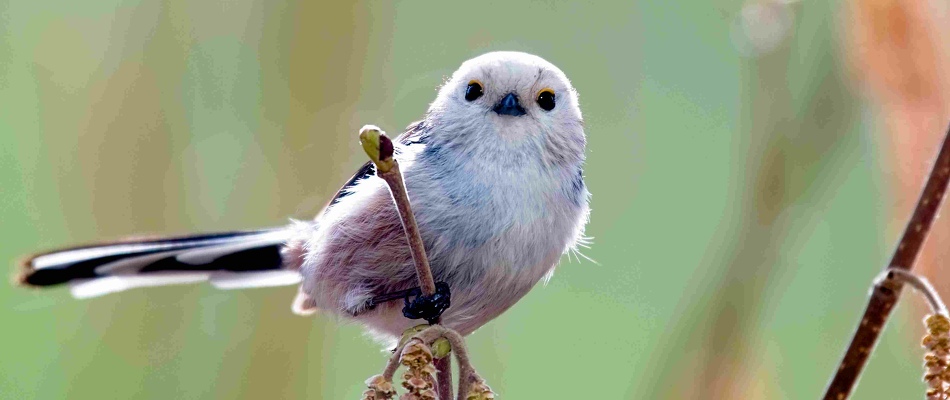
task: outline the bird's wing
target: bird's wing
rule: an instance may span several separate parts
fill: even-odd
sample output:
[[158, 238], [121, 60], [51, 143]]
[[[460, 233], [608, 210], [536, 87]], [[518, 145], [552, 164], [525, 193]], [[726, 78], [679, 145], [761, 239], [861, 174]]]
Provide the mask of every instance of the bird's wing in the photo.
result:
[[[367, 162], [338, 190], [328, 203], [324, 210], [350, 194], [350, 189], [363, 179], [367, 178], [375, 173], [375, 168], [372, 162]], [[417, 121], [407, 127], [406, 131], [396, 137], [395, 142], [404, 146], [408, 146], [416, 144], [424, 144], [428, 130], [425, 121]], [[323, 215], [322, 211], [317, 215]], [[399, 151], [397, 147], [396, 151]]]
[[[343, 198], [351, 194], [351, 189], [362, 180], [369, 177], [375, 173], [375, 168], [372, 162], [367, 162], [359, 168], [355, 174], [340, 188], [323, 209], [322, 211], [317, 214], [317, 220], [325, 213], [327, 209], [336, 204]], [[405, 132], [396, 137], [395, 142], [403, 146], [410, 146], [416, 144], [424, 144], [426, 140], [428, 129], [424, 121], [418, 121], [408, 126]], [[310, 315], [317, 311], [316, 301], [301, 288], [293, 302], [292, 309], [296, 315]], [[301, 244], [291, 242], [288, 246], [292, 249], [296, 248], [301, 249]], [[394, 150], [399, 153], [399, 146]], [[291, 253], [295, 252], [291, 249]]]

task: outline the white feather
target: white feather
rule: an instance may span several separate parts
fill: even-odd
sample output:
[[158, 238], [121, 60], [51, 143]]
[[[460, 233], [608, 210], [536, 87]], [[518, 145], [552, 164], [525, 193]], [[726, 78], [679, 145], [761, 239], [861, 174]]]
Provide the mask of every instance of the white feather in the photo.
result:
[[209, 272], [161, 272], [163, 273], [121, 276], [112, 276], [82, 281], [70, 282], [70, 293], [77, 299], [86, 299], [135, 288], [197, 283], [208, 279]]
[[281, 286], [299, 284], [302, 280], [302, 276], [298, 271], [292, 270], [271, 270], [269, 271], [237, 272], [229, 271], [216, 271], [211, 274], [210, 278], [210, 282], [213, 287], [224, 290]]

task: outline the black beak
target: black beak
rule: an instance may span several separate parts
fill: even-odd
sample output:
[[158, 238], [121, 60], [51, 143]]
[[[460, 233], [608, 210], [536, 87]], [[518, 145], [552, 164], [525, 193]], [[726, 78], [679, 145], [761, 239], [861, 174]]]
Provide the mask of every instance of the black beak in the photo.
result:
[[517, 97], [514, 93], [508, 93], [493, 109], [493, 111], [500, 115], [520, 116], [526, 114], [525, 109], [521, 106]]

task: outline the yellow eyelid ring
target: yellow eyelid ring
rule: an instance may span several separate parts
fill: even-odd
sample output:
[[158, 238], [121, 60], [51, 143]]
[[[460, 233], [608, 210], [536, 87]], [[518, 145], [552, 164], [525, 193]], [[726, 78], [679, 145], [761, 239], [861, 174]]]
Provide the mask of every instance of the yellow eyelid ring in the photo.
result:
[[465, 90], [464, 96], [465, 100], [471, 102], [476, 100], [481, 97], [484, 93], [483, 86], [480, 81], [473, 79], [468, 84]]
[[553, 89], [549, 88], [544, 88], [538, 92], [536, 98], [536, 102], [541, 109], [545, 111], [552, 111], [556, 106], [556, 96]]
[[475, 84], [477, 84], [484, 88], [484, 84], [479, 80], [477, 79], [473, 79], [468, 82], [468, 85]]

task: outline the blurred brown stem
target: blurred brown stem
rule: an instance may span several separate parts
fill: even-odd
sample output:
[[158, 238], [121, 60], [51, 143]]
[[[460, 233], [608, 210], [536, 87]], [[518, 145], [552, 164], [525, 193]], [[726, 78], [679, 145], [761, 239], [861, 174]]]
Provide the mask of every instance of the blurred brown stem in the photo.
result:
[[[824, 400], [839, 400], [848, 398], [867, 361], [877, 342], [879, 336], [902, 290], [903, 282], [893, 278], [893, 274], [889, 274], [886, 278], [874, 285], [867, 307], [848, 348], [837, 370], [826, 391]], [[950, 131], [948, 131], [917, 205], [889, 264], [885, 268], [911, 270], [936, 216], [950, 179]]]

